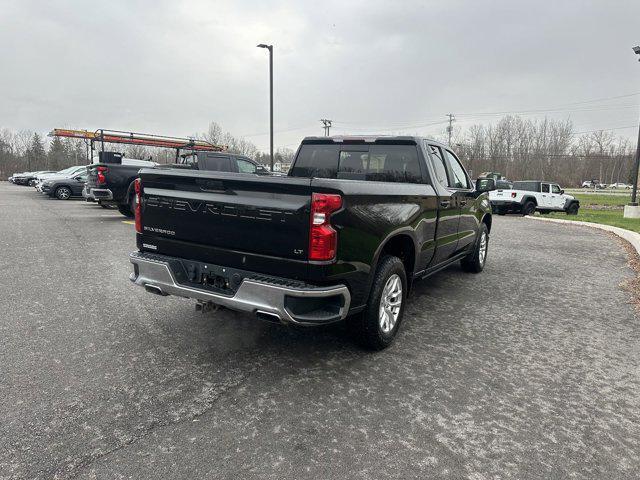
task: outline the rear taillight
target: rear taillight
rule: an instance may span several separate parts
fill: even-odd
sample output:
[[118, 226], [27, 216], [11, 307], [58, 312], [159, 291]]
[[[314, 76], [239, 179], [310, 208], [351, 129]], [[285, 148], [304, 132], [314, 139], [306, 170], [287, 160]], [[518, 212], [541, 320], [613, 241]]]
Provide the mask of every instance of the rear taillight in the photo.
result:
[[322, 261], [332, 260], [336, 256], [337, 242], [337, 233], [332, 227], [330, 223], [330, 214], [341, 208], [342, 204], [342, 197], [337, 194], [325, 194], [315, 193], [312, 195], [311, 210], [311, 218], [309, 248], [309, 260]]
[[515, 198], [517, 194], [515, 193], [517, 192], [512, 192], [511, 195], [512, 198]]
[[136, 178], [134, 182], [135, 198], [135, 206], [134, 210], [135, 222], [135, 228], [137, 233], [142, 233], [142, 211], [141, 213], [142, 205], [142, 198], [143, 190], [140, 178]]
[[105, 173], [108, 172], [108, 168], [103, 166], [99, 166], [98, 168], [97, 166], [97, 184], [101, 185], [106, 183]]

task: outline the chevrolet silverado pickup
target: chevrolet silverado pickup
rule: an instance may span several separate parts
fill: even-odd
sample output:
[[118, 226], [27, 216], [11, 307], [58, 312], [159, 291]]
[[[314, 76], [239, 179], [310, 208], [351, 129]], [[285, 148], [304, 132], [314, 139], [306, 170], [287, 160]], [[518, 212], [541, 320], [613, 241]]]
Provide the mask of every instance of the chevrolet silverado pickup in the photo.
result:
[[496, 188], [488, 194], [494, 212], [500, 215], [511, 213], [525, 215], [532, 215], [537, 211], [542, 214], [546, 214], [556, 211], [562, 211], [569, 215], [576, 215], [580, 209], [579, 201], [571, 195], [566, 194], [557, 183], [538, 181], [517, 181], [509, 188]]
[[259, 176], [224, 172], [142, 169], [136, 182], [135, 224], [138, 250], [129, 256], [134, 269], [130, 280], [150, 293], [195, 298], [203, 310], [220, 306], [251, 313], [263, 319], [282, 323], [310, 326], [347, 320], [363, 346], [382, 350], [392, 342], [400, 327], [407, 297], [414, 281], [428, 276], [460, 260], [463, 270], [478, 273], [484, 268], [492, 222], [491, 209], [486, 192], [494, 187], [494, 179], [479, 179], [474, 186], [456, 155], [447, 146], [427, 139], [411, 137], [305, 137], [287, 176]]

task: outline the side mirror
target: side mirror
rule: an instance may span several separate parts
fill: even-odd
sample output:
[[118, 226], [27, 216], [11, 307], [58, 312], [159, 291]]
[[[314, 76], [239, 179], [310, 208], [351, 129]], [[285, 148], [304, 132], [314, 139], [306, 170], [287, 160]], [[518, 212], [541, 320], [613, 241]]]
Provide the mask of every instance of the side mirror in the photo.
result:
[[560, 191], [561, 196], [562, 195], [566, 194], [565, 193], [565, 192], [562, 188]]
[[476, 181], [475, 190], [480, 193], [487, 192], [494, 190], [495, 190], [495, 180], [491, 178], [478, 178]]

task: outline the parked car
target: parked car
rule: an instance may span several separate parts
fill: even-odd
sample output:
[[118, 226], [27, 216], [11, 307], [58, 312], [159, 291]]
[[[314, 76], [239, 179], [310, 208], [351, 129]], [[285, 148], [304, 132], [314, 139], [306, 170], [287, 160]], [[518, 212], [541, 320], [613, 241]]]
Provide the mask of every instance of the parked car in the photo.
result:
[[34, 186], [36, 186], [40, 183], [46, 179], [56, 176], [68, 177], [74, 175], [75, 173], [86, 172], [86, 164], [81, 166], [72, 166], [56, 172], [50, 173], [39, 174], [35, 176], [35, 181]]
[[579, 201], [574, 197], [565, 193], [558, 184], [544, 181], [515, 181], [511, 189], [497, 189], [490, 192], [489, 197], [494, 212], [503, 215], [509, 213], [515, 213], [525, 215], [531, 215], [538, 211], [544, 214], [554, 211], [563, 211], [571, 215], [577, 214], [579, 209]]
[[604, 189], [607, 188], [607, 185], [597, 180], [592, 180], [588, 181], [583, 182], [581, 187], [584, 188], [600, 189]]
[[46, 195], [62, 200], [67, 200], [73, 197], [81, 197], [84, 186], [88, 176], [86, 169], [85, 170], [68, 176], [54, 176], [44, 180], [42, 182], [37, 190]]
[[26, 172], [18, 174], [14, 174], [12, 177], [12, 183], [25, 186], [30, 184], [34, 180], [37, 175], [46, 173], [50, 173], [50, 171], [37, 171], [35, 172]]
[[608, 186], [608, 188], [615, 189], [631, 189], [632, 187], [631, 185], [623, 183], [613, 183]]
[[196, 156], [186, 158], [190, 161], [177, 164], [161, 165], [146, 161], [127, 159], [122, 159], [122, 164], [94, 164], [89, 167], [89, 176], [84, 196], [100, 202], [104, 205], [116, 205], [122, 214], [132, 218], [133, 216], [135, 198], [133, 184], [139, 170], [143, 167], [152, 167], [177, 170], [206, 170], [261, 174], [268, 174], [267, 170], [261, 165], [245, 156], [224, 152], [198, 152]]
[[382, 349], [391, 344], [401, 324], [407, 296], [414, 282], [459, 261], [465, 271], [479, 273], [485, 265], [492, 220], [490, 203], [485, 192], [494, 187], [494, 179], [478, 179], [475, 189], [457, 156], [446, 146], [431, 140], [414, 137], [305, 137], [287, 176], [249, 175], [216, 171], [179, 171], [168, 169], [142, 169], [137, 183], [135, 208], [138, 251], [129, 256], [134, 268], [131, 280], [151, 293], [195, 298], [203, 310], [218, 305], [251, 313], [270, 321], [309, 326], [347, 320], [364, 345], [372, 349]]

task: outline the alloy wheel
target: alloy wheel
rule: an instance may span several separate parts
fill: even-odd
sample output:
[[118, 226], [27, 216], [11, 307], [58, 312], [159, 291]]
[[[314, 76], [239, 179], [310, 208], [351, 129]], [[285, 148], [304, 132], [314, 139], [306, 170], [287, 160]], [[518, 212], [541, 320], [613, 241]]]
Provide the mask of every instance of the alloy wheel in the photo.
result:
[[386, 334], [392, 331], [398, 320], [402, 303], [402, 281], [398, 274], [393, 274], [388, 279], [382, 292], [379, 309], [379, 323], [381, 331]]

